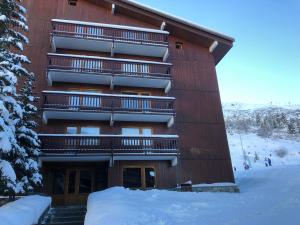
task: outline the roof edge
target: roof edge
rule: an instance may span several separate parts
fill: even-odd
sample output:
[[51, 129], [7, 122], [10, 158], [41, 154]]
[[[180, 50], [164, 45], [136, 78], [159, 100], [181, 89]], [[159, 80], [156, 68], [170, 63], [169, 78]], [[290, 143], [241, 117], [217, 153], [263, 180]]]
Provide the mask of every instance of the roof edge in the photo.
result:
[[141, 8], [145, 10], [159, 15], [170, 19], [188, 26], [190, 26], [194, 28], [214, 35], [227, 40], [231, 42], [234, 42], [235, 40], [234, 38], [230, 36], [213, 30], [205, 27], [203, 26], [187, 20], [162, 11], [154, 8], [147, 5], [141, 4], [134, 0], [122, 0], [122, 2], [129, 4], [136, 7]]

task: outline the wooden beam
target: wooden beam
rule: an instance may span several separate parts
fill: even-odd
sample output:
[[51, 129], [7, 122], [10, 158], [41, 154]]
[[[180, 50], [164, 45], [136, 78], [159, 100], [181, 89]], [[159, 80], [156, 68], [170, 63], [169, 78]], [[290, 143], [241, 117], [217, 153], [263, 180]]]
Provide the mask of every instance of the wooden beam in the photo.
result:
[[214, 41], [209, 48], [209, 52], [212, 53], [213, 53], [216, 48], [219, 44], [218, 41]]
[[116, 6], [113, 2], [112, 4], [111, 12], [114, 16], [115, 12]]
[[164, 21], [163, 21], [160, 28], [162, 30], [164, 30], [166, 26], [166, 22]]

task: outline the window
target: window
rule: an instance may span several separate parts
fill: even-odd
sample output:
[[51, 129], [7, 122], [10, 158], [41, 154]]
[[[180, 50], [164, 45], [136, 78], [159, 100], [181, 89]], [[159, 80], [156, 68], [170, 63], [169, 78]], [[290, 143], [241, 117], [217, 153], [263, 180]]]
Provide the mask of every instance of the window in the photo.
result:
[[81, 170], [80, 172], [79, 189], [79, 193], [90, 193], [92, 189], [92, 175], [90, 171], [86, 170]]
[[127, 167], [123, 168], [123, 186], [127, 188], [155, 188], [156, 186], [156, 176], [155, 169], [151, 167], [130, 167], [126, 168]]
[[[138, 104], [139, 105], [138, 99], [133, 99], [129, 98], [127, 99], [123, 99], [122, 102], [122, 108], [127, 109], [137, 109], [139, 108]], [[138, 93], [130, 92], [122, 92], [122, 94], [129, 95], [138, 95]]]
[[[152, 129], [150, 128], [122, 128], [122, 135], [127, 136], [151, 136], [152, 134]], [[129, 137], [127, 138], [123, 138], [122, 143], [126, 146], [139, 146], [141, 143], [140, 138]], [[138, 148], [148, 148], [152, 145], [152, 141], [149, 139], [145, 138], [144, 140], [143, 138], [142, 145]]]
[[76, 6], [77, 4], [77, 0], [68, 0], [68, 4], [72, 6]]
[[69, 178], [68, 189], [68, 193], [70, 194], [75, 193], [76, 189], [75, 184], [76, 186], [76, 170], [72, 170], [70, 171], [69, 172]]
[[141, 169], [139, 168], [124, 168], [123, 171], [123, 186], [126, 188], [138, 188], [142, 187], [141, 173]]
[[122, 65], [122, 69], [125, 74], [125, 75], [130, 76], [136, 76], [138, 71], [138, 67], [137, 64], [131, 64], [125, 63], [123, 64]]
[[59, 195], [64, 194], [64, 190], [65, 176], [65, 172], [62, 170], [56, 170], [58, 171], [54, 171], [53, 176], [53, 194], [55, 194]]
[[183, 43], [181, 42], [177, 42], [175, 43], [176, 49], [182, 49], [183, 47]]
[[73, 59], [71, 62], [72, 71], [77, 72], [85, 71], [86, 72], [100, 72], [98, 71], [102, 69], [102, 62], [100, 60], [96, 60], [88, 59], [89, 60], [83, 59]]
[[66, 132], [68, 134], [77, 134], [77, 127], [67, 127]]
[[145, 187], [148, 188], [154, 188], [155, 186], [155, 170], [152, 168], [145, 168]]
[[[100, 128], [98, 127], [81, 127], [80, 130], [80, 134], [89, 135], [99, 135], [100, 133]], [[82, 139], [80, 142], [81, 145], [90, 146], [94, 146], [99, 145], [99, 141], [98, 137], [89, 137], [85, 139]]]
[[[81, 95], [75, 95], [69, 97], [69, 109], [76, 110], [80, 107], [82, 106], [85, 110], [95, 110], [95, 108], [99, 108], [101, 105], [101, 98], [100, 96], [86, 95], [87, 96]], [[92, 93], [100, 93], [95, 90], [88, 90], [84, 89], [86, 90], [82, 90], [83, 92]], [[70, 91], [79, 91], [81, 90], [74, 89], [70, 89]]]

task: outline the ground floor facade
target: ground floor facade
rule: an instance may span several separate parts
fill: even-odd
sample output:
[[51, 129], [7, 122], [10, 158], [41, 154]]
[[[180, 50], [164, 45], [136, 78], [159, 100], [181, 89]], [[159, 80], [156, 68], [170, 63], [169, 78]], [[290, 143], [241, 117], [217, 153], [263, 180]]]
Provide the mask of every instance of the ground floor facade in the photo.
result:
[[100, 191], [113, 186], [123, 186], [128, 188], [145, 189], [157, 188], [164, 189], [175, 187], [177, 184], [177, 166], [173, 166], [167, 161], [116, 161], [112, 167], [109, 162], [101, 161], [96, 162], [44, 162], [42, 166], [42, 171], [44, 178], [44, 192], [52, 197], [53, 205], [65, 205], [86, 204], [87, 198], [91, 192]]

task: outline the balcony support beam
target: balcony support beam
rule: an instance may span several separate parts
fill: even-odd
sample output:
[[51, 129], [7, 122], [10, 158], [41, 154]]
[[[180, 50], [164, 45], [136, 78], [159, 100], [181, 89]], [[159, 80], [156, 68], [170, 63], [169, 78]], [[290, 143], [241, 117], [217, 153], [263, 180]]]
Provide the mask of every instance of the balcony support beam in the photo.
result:
[[174, 124], [174, 116], [172, 116], [169, 120], [167, 124], [168, 129], [169, 128], [173, 126]]
[[173, 167], [177, 166], [178, 162], [178, 158], [176, 156], [175, 158], [171, 160], [171, 166]]
[[109, 167], [113, 167], [114, 165], [114, 157], [112, 156], [109, 161]]
[[48, 119], [46, 115], [44, 114], [46, 113], [43, 113], [42, 120], [45, 125], [47, 125], [48, 121]]
[[171, 82], [170, 80], [165, 88], [165, 93], [168, 93], [170, 91], [171, 87]]
[[110, 120], [110, 126], [112, 127], [114, 124], [114, 114], [112, 112]]
[[112, 77], [110, 81], [110, 90], [113, 90], [114, 88], [114, 77]]
[[163, 62], [166, 62], [169, 56], [169, 50], [168, 47], [164, 54], [163, 58]]
[[52, 52], [56, 52], [56, 47], [55, 42], [53, 37], [51, 37], [51, 44]]
[[111, 57], [114, 57], [114, 42], [112, 42], [111, 47]]

